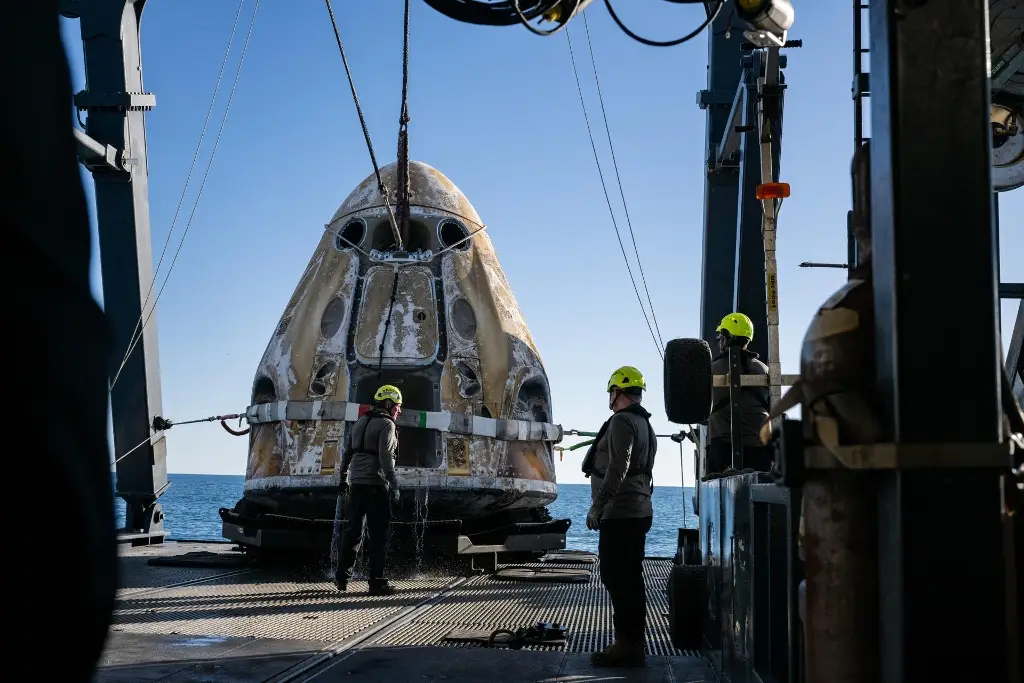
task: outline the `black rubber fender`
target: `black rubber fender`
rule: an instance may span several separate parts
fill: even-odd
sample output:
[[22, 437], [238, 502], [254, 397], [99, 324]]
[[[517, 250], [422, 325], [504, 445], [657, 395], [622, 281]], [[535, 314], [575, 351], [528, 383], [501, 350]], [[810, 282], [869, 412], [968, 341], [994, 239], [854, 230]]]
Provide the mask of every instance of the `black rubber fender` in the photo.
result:
[[670, 422], [689, 425], [705, 423], [711, 414], [713, 381], [711, 349], [707, 342], [701, 339], [682, 338], [669, 341], [666, 346], [664, 364], [664, 393], [666, 413]]
[[674, 647], [679, 650], [697, 650], [701, 649], [705, 616], [707, 612], [707, 567], [703, 565], [676, 564], [671, 570], [668, 582], [669, 621], [671, 640]]

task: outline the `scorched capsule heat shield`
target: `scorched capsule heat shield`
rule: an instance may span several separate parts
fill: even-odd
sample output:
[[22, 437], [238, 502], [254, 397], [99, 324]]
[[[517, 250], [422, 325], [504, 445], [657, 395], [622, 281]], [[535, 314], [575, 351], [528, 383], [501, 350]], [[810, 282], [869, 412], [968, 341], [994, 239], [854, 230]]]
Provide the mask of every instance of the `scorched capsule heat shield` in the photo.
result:
[[[460, 190], [444, 175], [424, 163], [410, 162], [410, 216], [402, 253], [395, 249], [394, 234], [373, 173], [354, 189], [333, 216], [273, 333], [255, 375], [248, 415], [252, 425], [242, 507], [301, 518], [330, 518], [334, 516], [340, 459], [346, 429], [368, 407], [379, 384], [398, 385], [404, 396], [404, 414], [398, 419], [400, 446], [396, 470], [404, 501], [427, 498], [430, 518], [467, 520], [510, 511], [528, 515], [557, 498], [552, 444], [561, 439], [562, 429], [552, 423], [550, 388], [540, 356], [478, 214]], [[382, 179], [394, 198], [396, 164], [381, 169]]]

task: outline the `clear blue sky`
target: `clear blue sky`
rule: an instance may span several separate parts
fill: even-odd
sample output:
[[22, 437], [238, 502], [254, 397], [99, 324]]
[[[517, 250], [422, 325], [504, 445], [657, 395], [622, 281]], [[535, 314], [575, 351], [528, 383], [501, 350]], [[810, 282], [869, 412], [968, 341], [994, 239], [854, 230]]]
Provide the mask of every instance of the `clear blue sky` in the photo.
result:
[[[438, 168], [462, 189], [482, 217], [545, 362], [552, 388], [555, 421], [569, 428], [595, 430], [608, 415], [604, 387], [611, 369], [624, 364], [639, 366], [649, 379], [648, 405], [660, 434], [677, 430], [664, 419], [660, 360], [643, 321], [611, 224], [587, 137], [564, 35], [541, 39], [518, 27], [490, 28], [457, 23], [413, 0], [409, 104], [412, 157]], [[165, 417], [179, 421], [245, 409], [258, 360], [334, 209], [371, 170], [326, 10], [318, 0], [263, 0], [230, 113], [199, 207], [154, 318], [158, 323]], [[646, 48], [621, 33], [597, 1], [587, 13], [627, 201], [662, 334], [667, 338], [699, 336], [699, 319], [705, 118], [694, 99], [706, 82], [707, 35], [671, 49]], [[783, 371], [797, 372], [800, 341], [814, 309], [845, 279], [841, 270], [797, 268], [799, 261], [844, 261], [852, 130], [850, 9], [847, 4], [802, 2], [791, 37], [804, 39], [804, 48], [790, 51], [782, 175], [794, 188], [781, 213], [778, 244]], [[144, 84], [158, 104], [147, 116], [154, 259], [164, 242], [193, 156], [237, 6], [235, 0], [156, 0], [146, 4], [142, 34]], [[333, 4], [380, 164], [394, 159], [400, 96], [402, 1], [359, 3], [342, 0]], [[167, 434], [169, 472], [244, 473], [247, 439], [229, 436], [214, 424], [178, 427]], [[703, 16], [700, 8], [646, 0], [622, 5], [621, 16], [640, 34], [666, 40], [690, 31]], [[246, 0], [214, 114], [157, 287], [184, 228], [220, 121], [254, 3]], [[1024, 191], [1001, 196], [1003, 280], [1024, 281]], [[570, 27], [593, 124], [600, 122], [582, 19]], [[664, 440], [654, 475], [659, 486], [679, 483], [678, 446]], [[76, 90], [85, 81], [77, 22], [64, 21]], [[582, 482], [579, 450], [557, 465], [560, 482]], [[610, 183], [614, 178], [601, 127], [595, 130]], [[1004, 338], [1008, 340], [1013, 311], [1003, 306]], [[685, 473], [692, 483], [691, 449], [687, 448]], [[101, 299], [98, 262], [93, 283]]]

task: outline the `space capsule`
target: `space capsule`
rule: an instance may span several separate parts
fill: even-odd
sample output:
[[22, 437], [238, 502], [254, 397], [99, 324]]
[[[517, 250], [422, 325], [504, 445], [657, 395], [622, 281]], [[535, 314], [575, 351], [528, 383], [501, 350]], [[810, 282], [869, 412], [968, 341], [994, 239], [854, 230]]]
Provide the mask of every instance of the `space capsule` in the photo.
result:
[[[474, 519], [502, 513], [511, 520], [545, 519], [544, 507], [557, 497], [552, 445], [562, 438], [562, 429], [553, 423], [549, 385], [541, 358], [481, 220], [467, 198], [447, 177], [425, 163], [409, 162], [409, 217], [401, 252], [374, 173], [353, 190], [332, 217], [273, 333], [255, 375], [248, 415], [251, 428], [243, 499], [235, 509], [251, 519], [258, 512], [304, 519], [333, 517], [345, 431], [369, 406], [376, 388], [385, 383], [399, 386], [404, 398], [403, 413], [398, 419], [399, 447], [396, 470], [403, 498], [427, 502], [429, 518]], [[385, 186], [395, 188], [397, 164], [380, 169]]]

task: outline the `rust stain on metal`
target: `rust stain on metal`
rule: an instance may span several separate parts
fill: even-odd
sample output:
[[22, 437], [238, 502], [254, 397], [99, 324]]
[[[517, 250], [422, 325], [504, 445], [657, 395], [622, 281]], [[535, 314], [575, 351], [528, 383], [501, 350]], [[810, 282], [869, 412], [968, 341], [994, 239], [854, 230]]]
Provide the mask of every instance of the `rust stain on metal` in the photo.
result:
[[873, 683], [878, 680], [877, 625], [878, 606], [876, 513], [873, 492], [865, 473], [830, 472], [816, 476], [804, 485], [802, 522], [806, 585], [806, 676], [808, 683]]
[[467, 475], [470, 473], [468, 445], [467, 440], [462, 438], [450, 438], [446, 438], [447, 448], [447, 473], [450, 475]]

